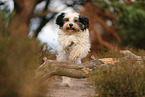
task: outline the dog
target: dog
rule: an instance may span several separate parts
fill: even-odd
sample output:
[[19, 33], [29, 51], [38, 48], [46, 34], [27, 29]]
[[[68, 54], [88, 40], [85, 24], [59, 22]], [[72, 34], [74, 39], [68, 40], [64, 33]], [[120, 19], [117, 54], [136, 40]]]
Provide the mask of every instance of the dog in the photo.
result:
[[[58, 42], [59, 40], [59, 46], [58, 50], [57, 61], [62, 62], [68, 62], [76, 64], [81, 64], [81, 59], [87, 56], [87, 55], [90, 50], [89, 29], [88, 31], [89, 23], [89, 19], [86, 17], [82, 15], [79, 15], [79, 13], [66, 13], [62, 12], [61, 14], [57, 16], [56, 20], [56, 24], [59, 25], [60, 31], [58, 33], [59, 37]], [[67, 86], [71, 87], [71, 79], [68, 77], [64, 77], [63, 75], [63, 80], [61, 84], [63, 86]]]

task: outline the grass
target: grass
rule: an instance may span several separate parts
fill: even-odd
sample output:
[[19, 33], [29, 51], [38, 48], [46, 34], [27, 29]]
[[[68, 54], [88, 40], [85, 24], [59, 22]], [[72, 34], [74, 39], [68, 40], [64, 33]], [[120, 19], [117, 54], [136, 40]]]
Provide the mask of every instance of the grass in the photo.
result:
[[[97, 69], [93, 75], [92, 79], [94, 83], [95, 87], [95, 91], [97, 96], [102, 97], [144, 97], [145, 95], [145, 65], [144, 63], [140, 64], [136, 62], [132, 59], [127, 59], [129, 60], [126, 60], [116, 64], [116, 65], [103, 66], [102, 68]], [[113, 56], [114, 55], [117, 56], [116, 52], [115, 53], [111, 55], [112, 58]], [[141, 50], [141, 52], [142, 56], [145, 51]], [[105, 58], [107, 54], [105, 52]], [[116, 57], [120, 57], [120, 55], [119, 55]], [[110, 57], [110, 55], [108, 56]]]

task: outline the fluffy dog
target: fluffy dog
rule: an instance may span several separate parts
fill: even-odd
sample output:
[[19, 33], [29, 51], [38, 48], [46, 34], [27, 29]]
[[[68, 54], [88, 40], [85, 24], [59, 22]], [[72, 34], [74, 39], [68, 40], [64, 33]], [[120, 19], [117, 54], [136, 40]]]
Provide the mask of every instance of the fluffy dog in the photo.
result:
[[[58, 32], [59, 36], [59, 48], [57, 57], [57, 61], [61, 61], [74, 63], [77, 64], [81, 64], [81, 59], [85, 57], [87, 57], [86, 56], [90, 50], [90, 46], [89, 33], [88, 29], [89, 25], [89, 21], [88, 18], [82, 15], [80, 15], [77, 13], [61, 13], [58, 17], [57, 15], [56, 24], [60, 26], [60, 31]], [[70, 80], [71, 79], [67, 77], [63, 77], [63, 80], [61, 84], [63, 86], [71, 86]]]

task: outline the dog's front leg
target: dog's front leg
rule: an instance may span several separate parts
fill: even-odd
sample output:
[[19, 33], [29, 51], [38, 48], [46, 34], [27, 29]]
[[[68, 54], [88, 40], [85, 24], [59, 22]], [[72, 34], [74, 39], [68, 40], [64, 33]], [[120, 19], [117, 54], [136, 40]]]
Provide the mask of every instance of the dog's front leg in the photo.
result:
[[76, 41], [70, 40], [69, 40], [65, 43], [65, 47], [68, 48], [69, 48], [76, 44]]
[[[65, 48], [65, 52], [68, 54], [66, 55], [70, 55], [70, 52], [72, 48], [76, 45], [76, 41], [70, 41], [66, 43]], [[69, 61], [71, 61], [70, 59]]]
[[71, 78], [70, 77], [62, 76], [62, 81], [61, 86], [68, 87], [72, 87]]
[[74, 61], [76, 64], [76, 60], [79, 65], [81, 63], [77, 60], [80, 60], [85, 57], [88, 53], [89, 49], [89, 47], [84, 47], [80, 45], [77, 45], [72, 48], [74, 49], [71, 49], [69, 56], [69, 60]]
[[72, 48], [69, 55], [69, 60], [74, 61], [78, 59], [78, 58], [81, 59], [80, 56], [80, 55], [82, 51], [81, 47], [75, 46], [74, 48], [73, 46], [73, 50]]

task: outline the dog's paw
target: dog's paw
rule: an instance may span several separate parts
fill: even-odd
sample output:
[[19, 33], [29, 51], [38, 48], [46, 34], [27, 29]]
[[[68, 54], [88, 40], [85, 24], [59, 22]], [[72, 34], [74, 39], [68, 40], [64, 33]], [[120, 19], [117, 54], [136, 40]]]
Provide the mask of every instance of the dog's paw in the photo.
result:
[[72, 87], [71, 80], [71, 78], [63, 76], [63, 78], [62, 76], [63, 80], [61, 84], [59, 85], [66, 87]]
[[76, 41], [68, 41], [67, 43], [66, 41], [65, 47], [71, 47], [75, 45], [76, 43]]
[[72, 87], [72, 84], [68, 83], [63, 83], [63, 81], [60, 85], [64, 87]]
[[76, 42], [71, 41], [68, 46], [68, 47], [72, 47], [75, 43]]

